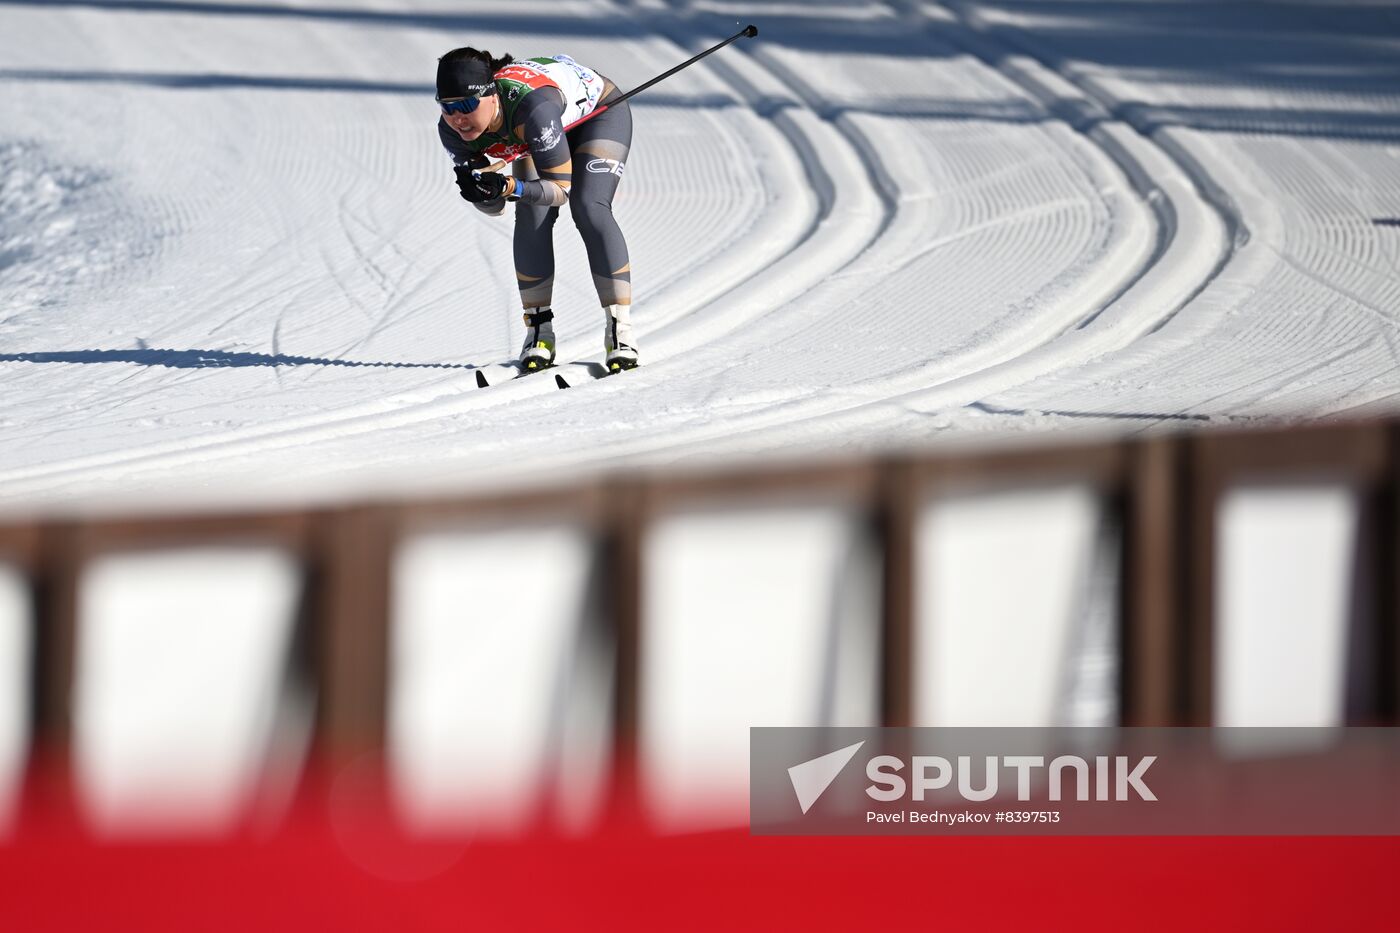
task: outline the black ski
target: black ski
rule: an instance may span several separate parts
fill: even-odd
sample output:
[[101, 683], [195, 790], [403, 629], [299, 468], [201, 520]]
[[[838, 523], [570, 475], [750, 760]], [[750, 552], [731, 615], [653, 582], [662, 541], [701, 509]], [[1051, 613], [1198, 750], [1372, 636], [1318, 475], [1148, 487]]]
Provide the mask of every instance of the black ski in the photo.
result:
[[[496, 364], [495, 368], [505, 371], [511, 371], [509, 378], [514, 379], [548, 370], [555, 370], [555, 383], [557, 388], [566, 389], [587, 380], [597, 380], [624, 370], [609, 371], [603, 363], [598, 361], [579, 360], [560, 364], [553, 364], [533, 370], [525, 370], [516, 362]], [[476, 370], [476, 383], [479, 388], [487, 388], [492, 384], [484, 370]], [[565, 373], [573, 374], [566, 379]]]

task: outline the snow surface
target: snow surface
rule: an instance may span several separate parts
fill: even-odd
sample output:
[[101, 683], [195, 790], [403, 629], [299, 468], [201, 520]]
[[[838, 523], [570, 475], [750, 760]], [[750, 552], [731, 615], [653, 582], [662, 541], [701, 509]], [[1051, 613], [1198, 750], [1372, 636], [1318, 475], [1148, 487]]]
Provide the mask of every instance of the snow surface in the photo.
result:
[[[1395, 410], [1400, 272], [1400, 11], [1385, 3], [1080, 1], [842, 3], [579, 0], [502, 6], [474, 0], [306, 0], [209, 4], [179, 0], [0, 0], [0, 509], [13, 512], [296, 501], [572, 477], [600, 468], [765, 454], [842, 453], [975, 435], [1065, 429], [1137, 431], [1192, 423]], [[762, 31], [637, 97], [635, 148], [615, 206], [632, 251], [643, 369], [560, 393], [546, 377], [477, 389], [473, 369], [513, 355], [520, 335], [507, 221], [482, 218], [459, 200], [434, 132], [434, 57], [464, 42], [521, 55], [565, 51], [632, 87], [751, 21]], [[556, 308], [564, 358], [598, 354], [601, 322], [576, 234], [559, 223]]]

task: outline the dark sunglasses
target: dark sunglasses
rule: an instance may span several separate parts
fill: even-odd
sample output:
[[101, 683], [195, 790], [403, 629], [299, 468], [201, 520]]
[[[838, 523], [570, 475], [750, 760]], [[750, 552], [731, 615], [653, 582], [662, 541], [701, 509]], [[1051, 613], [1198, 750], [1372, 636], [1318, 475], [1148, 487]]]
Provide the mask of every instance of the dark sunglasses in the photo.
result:
[[440, 108], [444, 114], [460, 113], [465, 114], [473, 112], [477, 109], [483, 97], [492, 96], [493, 91], [488, 91], [478, 96], [449, 99], [445, 100], [439, 99]]

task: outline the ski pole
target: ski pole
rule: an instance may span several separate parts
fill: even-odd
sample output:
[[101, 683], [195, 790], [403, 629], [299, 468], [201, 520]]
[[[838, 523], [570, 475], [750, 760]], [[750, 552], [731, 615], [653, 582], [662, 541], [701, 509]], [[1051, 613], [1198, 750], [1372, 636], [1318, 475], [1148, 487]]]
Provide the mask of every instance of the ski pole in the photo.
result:
[[751, 23], [741, 31], [669, 70], [622, 95], [609, 104], [601, 105], [589, 114], [570, 124], [565, 131], [578, 125], [637, 94], [685, 68], [742, 37], [755, 37], [758, 33], [757, 27]]
[[[565, 133], [606, 111], [612, 106], [619, 104], [724, 47], [743, 37], [755, 37], [759, 33], [756, 25], [750, 24], [741, 31], [639, 86], [615, 99], [609, 104], [600, 105], [588, 114], [564, 127]], [[520, 156], [508, 156], [482, 171], [497, 171]]]

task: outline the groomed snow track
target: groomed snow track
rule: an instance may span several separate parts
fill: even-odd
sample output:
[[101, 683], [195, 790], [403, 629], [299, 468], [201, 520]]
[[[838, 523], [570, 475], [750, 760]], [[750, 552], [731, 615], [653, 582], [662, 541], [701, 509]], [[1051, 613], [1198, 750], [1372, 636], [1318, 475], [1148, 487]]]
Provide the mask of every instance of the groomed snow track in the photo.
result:
[[[121, 508], [322, 498], [536, 479], [613, 465], [891, 446], [951, 435], [1087, 424], [1123, 430], [1194, 421], [1316, 414], [1384, 404], [1394, 393], [1397, 230], [1372, 222], [1362, 236], [1336, 238], [1324, 217], [1310, 237], [1280, 217], [1323, 213], [1331, 191], [1315, 167], [1342, 158], [1375, 185], [1350, 204], [1376, 221], [1400, 216], [1399, 118], [1365, 124], [1375, 138], [1256, 132], [1165, 116], [1153, 93], [1235, 93], [1229, 80], [1187, 68], [1201, 31], [1246, 41], [1247, 14], [1168, 11], [1162, 43], [1180, 33], [1178, 68], [1159, 61], [1155, 85], [1094, 40], [1095, 15], [1113, 23], [1119, 4], [904, 1], [825, 6], [696, 2], [570, 3], [508, 17], [485, 4], [202, 5], [160, 0], [0, 4], [6, 20], [6, 204], [19, 219], [0, 220], [0, 287], [13, 288], [0, 317], [0, 366], [6, 374], [0, 509]], [[479, 218], [457, 200], [432, 133], [432, 58], [465, 42], [524, 55], [566, 50], [629, 87], [736, 29], [735, 17], [763, 31], [636, 99], [637, 139], [617, 207], [632, 250], [644, 368], [560, 393], [549, 378], [497, 379], [518, 338], [507, 222]], [[598, 315], [574, 232], [560, 221], [557, 302], [564, 360], [596, 357]], [[1316, 62], [1369, 47], [1372, 71], [1387, 68], [1382, 15], [1306, 47]], [[1284, 270], [1306, 281], [1318, 306], [1275, 321], [1258, 300]], [[77, 113], [94, 76], [103, 83], [103, 117], [55, 127], [52, 112]], [[1273, 351], [1250, 370], [1224, 347], [1254, 329]], [[1357, 82], [1352, 96], [1398, 114], [1398, 101]], [[1302, 194], [1298, 213], [1272, 195], [1273, 183]], [[1334, 335], [1365, 360], [1309, 342]], [[1286, 86], [1269, 101], [1289, 113]]]

